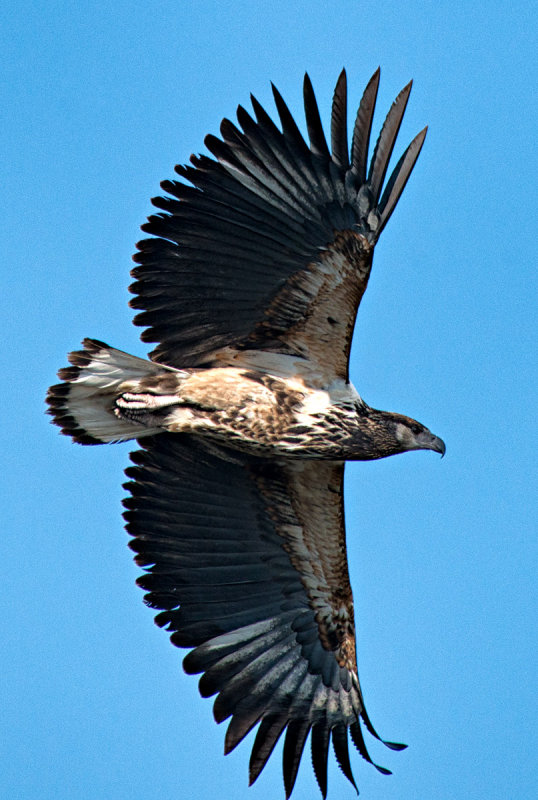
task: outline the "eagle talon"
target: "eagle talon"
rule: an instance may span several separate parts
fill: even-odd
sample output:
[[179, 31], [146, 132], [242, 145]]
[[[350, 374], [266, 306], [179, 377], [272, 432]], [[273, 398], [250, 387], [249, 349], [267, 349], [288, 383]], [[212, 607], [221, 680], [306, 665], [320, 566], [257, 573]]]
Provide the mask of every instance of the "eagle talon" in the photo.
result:
[[149, 395], [145, 395], [129, 393], [125, 393], [116, 398], [116, 406], [121, 409], [125, 410], [146, 409], [150, 406], [149, 400], [148, 402]]

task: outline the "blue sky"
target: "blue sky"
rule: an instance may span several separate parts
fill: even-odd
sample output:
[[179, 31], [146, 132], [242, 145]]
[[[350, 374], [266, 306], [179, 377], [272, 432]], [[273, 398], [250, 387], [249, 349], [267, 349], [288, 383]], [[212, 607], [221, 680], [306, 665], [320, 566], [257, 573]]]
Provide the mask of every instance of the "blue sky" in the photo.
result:
[[[139, 355], [146, 354], [127, 308], [130, 257], [160, 180], [172, 176], [173, 165], [204, 149], [202, 139], [252, 93], [273, 113], [269, 82], [273, 80], [301, 121], [301, 83], [306, 68], [312, 79], [325, 122], [337, 73], [347, 66], [351, 107], [357, 105], [366, 82], [378, 64], [383, 68], [375, 133], [394, 96], [412, 76], [415, 84], [397, 148], [399, 153], [425, 124], [431, 125], [420, 160], [377, 249], [372, 279], [359, 314], [352, 357], [352, 380], [370, 405], [411, 414], [448, 443], [445, 460], [423, 452], [350, 467], [346, 485], [349, 563], [356, 604], [359, 668], [370, 717], [383, 736], [410, 744], [400, 755], [371, 744], [371, 754], [395, 774], [383, 778], [354, 753], [354, 775], [365, 800], [503, 800], [534, 795], [536, 768], [536, 567], [535, 430], [533, 367], [536, 309], [536, 25], [534, 4], [490, 2], [245, 2], [43, 2], [17, 1], [0, 10], [2, 141], [2, 336], [4, 491], [0, 746], [0, 781], [6, 796], [18, 800], [158, 800], [283, 797], [279, 754], [274, 755], [255, 787], [247, 789], [248, 742], [223, 759], [223, 730], [212, 722], [211, 703], [198, 697], [196, 679], [182, 674], [181, 657], [144, 607], [121, 520], [122, 476], [130, 446], [81, 448], [62, 438], [43, 415], [45, 390], [83, 336], [94, 336]], [[316, 797], [317, 790], [306, 753], [294, 794], [295, 800]], [[331, 760], [328, 797], [352, 798], [355, 794]]]

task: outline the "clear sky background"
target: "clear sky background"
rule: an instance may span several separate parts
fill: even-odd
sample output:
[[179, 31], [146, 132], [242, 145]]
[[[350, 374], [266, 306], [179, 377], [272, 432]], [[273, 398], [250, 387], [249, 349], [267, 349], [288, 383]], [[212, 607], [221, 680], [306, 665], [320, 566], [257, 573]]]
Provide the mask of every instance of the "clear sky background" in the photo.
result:
[[[382, 736], [410, 744], [406, 752], [392, 753], [368, 738], [372, 756], [395, 773], [383, 778], [354, 752], [353, 769], [364, 800], [502, 800], [535, 796], [537, 768], [536, 502], [532, 480], [537, 425], [532, 365], [536, 315], [536, 15], [532, 2], [281, 2], [95, 2], [18, 1], [4, 4], [0, 13], [1, 80], [2, 290], [3, 466], [0, 685], [0, 795], [16, 800], [181, 800], [283, 798], [279, 752], [274, 754], [255, 787], [246, 788], [250, 738], [226, 759], [222, 755], [224, 730], [212, 721], [211, 702], [198, 697], [196, 679], [182, 674], [182, 652], [172, 647], [143, 605], [120, 515], [129, 445], [83, 448], [62, 437], [44, 415], [44, 391], [84, 336], [94, 336], [138, 355], [146, 354], [127, 308], [130, 257], [160, 180], [173, 176], [173, 165], [203, 150], [203, 138], [253, 92], [273, 115], [270, 80], [277, 84], [302, 126], [301, 88], [304, 69], [310, 72], [324, 120], [328, 120], [333, 86], [346, 65], [353, 111], [374, 68], [383, 67], [375, 133], [398, 90], [413, 76], [415, 83], [396, 153], [427, 123], [431, 127], [416, 169], [377, 249], [370, 286], [360, 311], [352, 356], [353, 382], [370, 405], [411, 414], [447, 441], [447, 456], [420, 451], [380, 462], [351, 465], [346, 484], [349, 561], [356, 606], [359, 668], [369, 713]], [[296, 800], [318, 796], [306, 751], [294, 794]], [[329, 797], [345, 800], [355, 795], [330, 757]]]

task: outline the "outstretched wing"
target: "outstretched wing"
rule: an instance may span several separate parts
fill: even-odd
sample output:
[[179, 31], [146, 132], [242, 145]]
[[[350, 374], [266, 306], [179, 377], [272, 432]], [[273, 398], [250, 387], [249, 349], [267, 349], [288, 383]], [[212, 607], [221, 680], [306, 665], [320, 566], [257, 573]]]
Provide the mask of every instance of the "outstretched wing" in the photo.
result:
[[152, 203], [165, 212], [150, 217], [142, 229], [156, 237], [139, 243], [135, 261], [132, 307], [144, 310], [135, 317], [135, 324], [149, 327], [142, 335], [143, 341], [159, 343], [150, 356], [155, 360], [176, 367], [237, 363], [238, 353], [245, 351], [283, 353], [301, 357], [327, 384], [336, 378], [347, 379], [349, 354], [356, 312], [369, 278], [373, 249], [401, 194], [424, 142], [426, 129], [417, 135], [398, 162], [382, 194], [385, 176], [411, 88], [410, 82], [396, 98], [384, 123], [367, 172], [369, 140], [379, 80], [379, 69], [368, 83], [357, 113], [350, 152], [347, 141], [347, 92], [345, 71], [341, 73], [334, 94], [331, 121], [331, 151], [327, 145], [310, 79], [305, 75], [304, 98], [309, 147], [305, 142], [279, 92], [273, 87], [282, 132], [252, 96], [255, 119], [240, 106], [237, 113], [240, 129], [226, 118], [221, 125], [221, 139], [209, 135], [204, 142], [216, 159], [192, 155], [192, 166], [176, 166], [176, 171], [185, 182], [165, 181], [161, 186], [171, 197], [156, 197]]
[[[202, 696], [217, 695], [213, 708], [217, 723], [231, 717], [226, 736], [226, 752], [230, 751], [259, 723], [250, 761], [250, 782], [258, 777], [282, 732], [286, 730], [283, 761], [284, 781], [288, 797], [292, 791], [306, 738], [310, 730], [313, 764], [322, 793], [326, 794], [328, 745], [332, 736], [334, 752], [345, 775], [354, 783], [349, 760], [347, 729], [361, 754], [370, 761], [363, 739], [359, 717], [378, 739], [365, 711], [356, 667], [353, 604], [347, 569], [343, 503], [343, 463], [313, 461], [268, 462], [230, 451], [210, 448], [193, 438], [164, 434], [144, 442], [145, 449], [131, 455], [136, 466], [128, 468], [130, 498], [125, 499], [126, 520], [137, 562], [149, 572], [138, 580], [149, 606], [160, 610], [155, 622], [171, 631], [174, 645], [194, 648], [183, 661], [187, 673], [203, 673], [199, 683]], [[394, 750], [404, 746], [387, 743]]]

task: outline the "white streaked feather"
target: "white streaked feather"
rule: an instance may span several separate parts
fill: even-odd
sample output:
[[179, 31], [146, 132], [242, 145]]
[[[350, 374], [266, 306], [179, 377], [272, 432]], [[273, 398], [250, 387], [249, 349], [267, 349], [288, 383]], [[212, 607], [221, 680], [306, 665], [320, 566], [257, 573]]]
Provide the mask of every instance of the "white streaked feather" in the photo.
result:
[[[151, 429], [129, 421], [119, 419], [113, 414], [114, 394], [99, 394], [96, 388], [100, 388], [94, 382], [88, 380], [84, 382], [72, 384], [66, 402], [66, 410], [76, 421], [79, 427], [95, 438], [105, 442], [117, 442], [154, 434], [160, 432], [160, 428]], [[88, 390], [88, 383], [92, 388]]]
[[160, 428], [148, 428], [130, 421], [119, 419], [114, 413], [115, 397], [122, 391], [128, 389], [130, 381], [134, 385], [141, 379], [151, 375], [157, 375], [167, 368], [149, 361], [110, 347], [105, 347], [93, 353], [88, 365], [79, 368], [79, 373], [75, 380], [70, 381], [70, 388], [64, 408], [76, 421], [79, 427], [95, 438], [105, 442], [123, 441], [144, 436], [148, 436], [160, 432]]

